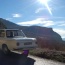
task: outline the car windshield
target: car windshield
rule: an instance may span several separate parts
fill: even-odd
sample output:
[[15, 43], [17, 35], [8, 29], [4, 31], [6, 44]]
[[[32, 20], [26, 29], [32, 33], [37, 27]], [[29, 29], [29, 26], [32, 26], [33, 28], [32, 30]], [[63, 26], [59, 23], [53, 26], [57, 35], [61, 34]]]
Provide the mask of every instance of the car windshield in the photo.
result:
[[7, 30], [6, 32], [6, 36], [9, 37], [17, 37], [22, 36], [20, 37], [25, 37], [25, 34], [20, 30]]

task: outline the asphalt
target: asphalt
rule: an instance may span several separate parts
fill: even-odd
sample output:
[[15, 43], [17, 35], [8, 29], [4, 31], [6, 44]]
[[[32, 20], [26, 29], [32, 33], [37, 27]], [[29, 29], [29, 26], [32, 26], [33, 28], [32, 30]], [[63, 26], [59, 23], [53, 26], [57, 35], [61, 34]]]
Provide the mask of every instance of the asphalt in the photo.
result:
[[24, 56], [23, 54], [19, 54], [17, 53], [11, 52], [7, 55], [5, 55], [0, 49], [0, 65], [34, 65], [35, 61], [35, 60], [29, 57]]

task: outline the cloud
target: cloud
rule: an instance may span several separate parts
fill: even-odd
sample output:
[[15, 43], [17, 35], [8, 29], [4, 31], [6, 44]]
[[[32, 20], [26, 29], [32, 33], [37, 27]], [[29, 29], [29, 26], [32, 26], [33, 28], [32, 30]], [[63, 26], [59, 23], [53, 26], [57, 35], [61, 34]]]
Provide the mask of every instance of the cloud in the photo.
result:
[[52, 21], [44, 21], [44, 26], [46, 27], [51, 26], [56, 24]]
[[6, 18], [6, 20], [12, 20], [12, 18]]
[[43, 19], [44, 18], [37, 18], [37, 19], [29, 21], [23, 22], [16, 23], [24, 26], [29, 26], [33, 25], [40, 24]]
[[61, 24], [58, 26], [65, 26], [65, 24]]
[[[47, 8], [39, 8], [34, 12], [37, 13], [44, 11], [42, 10], [47, 10]], [[51, 10], [52, 10], [52, 8], [48, 8]]]
[[65, 21], [60, 21], [58, 26], [65, 26]]
[[33, 20], [21, 22], [17, 23], [18, 24], [24, 26], [30, 26], [35, 25], [39, 25], [47, 27], [50, 26], [48, 27], [57, 26], [58, 27], [65, 26], [65, 21], [52, 21], [51, 19], [44, 17], [46, 18], [41, 18], [43, 17], [39, 18], [41, 17], [37, 18]]
[[18, 18], [22, 16], [21, 14], [13, 14], [12, 13], [13, 17]]
[[58, 22], [57, 25], [61, 27], [61, 26], [65, 26], [65, 21], [56, 21]]
[[56, 28], [58, 29], [53, 29], [54, 31], [61, 35], [62, 38], [65, 38], [65, 29], [60, 29]]
[[37, 13], [38, 13], [47, 8], [39, 8], [34, 12]]
[[45, 27], [51, 26], [56, 24], [52, 21], [48, 20], [48, 21], [43, 18], [37, 18], [37, 19], [29, 21], [23, 22], [16, 23], [23, 26], [27, 26], [38, 25], [47, 26]]

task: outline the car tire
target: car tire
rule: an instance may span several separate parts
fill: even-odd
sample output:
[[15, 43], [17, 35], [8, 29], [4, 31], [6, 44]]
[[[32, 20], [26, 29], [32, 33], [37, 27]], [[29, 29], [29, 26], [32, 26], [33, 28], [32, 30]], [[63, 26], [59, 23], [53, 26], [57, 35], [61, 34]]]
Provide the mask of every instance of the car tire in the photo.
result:
[[4, 54], [8, 54], [10, 51], [7, 46], [8, 45], [4, 44], [2, 46], [2, 50]]

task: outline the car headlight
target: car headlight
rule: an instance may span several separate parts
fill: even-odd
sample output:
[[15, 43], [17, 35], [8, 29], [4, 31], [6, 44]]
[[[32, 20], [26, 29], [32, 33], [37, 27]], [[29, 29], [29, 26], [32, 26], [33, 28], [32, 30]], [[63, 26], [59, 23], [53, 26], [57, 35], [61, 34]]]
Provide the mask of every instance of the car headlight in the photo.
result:
[[37, 44], [37, 40], [35, 43]]

